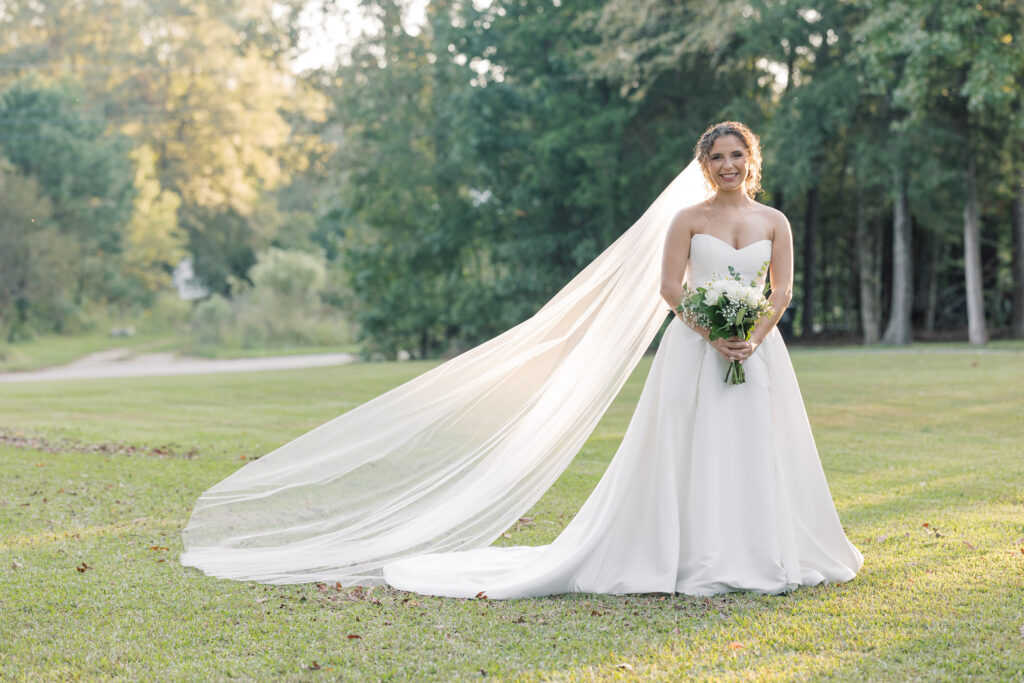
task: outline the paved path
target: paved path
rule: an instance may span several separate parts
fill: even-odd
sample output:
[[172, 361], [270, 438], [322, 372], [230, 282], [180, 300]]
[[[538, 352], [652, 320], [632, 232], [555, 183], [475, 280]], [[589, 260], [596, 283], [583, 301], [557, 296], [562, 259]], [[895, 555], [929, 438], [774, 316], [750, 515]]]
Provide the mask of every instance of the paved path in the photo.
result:
[[135, 354], [129, 349], [118, 348], [87, 355], [69, 364], [33, 371], [0, 373], [0, 382], [23, 382], [59, 380], [183, 375], [261, 371], [333, 366], [351, 362], [357, 359], [355, 355], [347, 353], [331, 353], [232, 359], [206, 359], [190, 357], [179, 357], [171, 353], [159, 353]]

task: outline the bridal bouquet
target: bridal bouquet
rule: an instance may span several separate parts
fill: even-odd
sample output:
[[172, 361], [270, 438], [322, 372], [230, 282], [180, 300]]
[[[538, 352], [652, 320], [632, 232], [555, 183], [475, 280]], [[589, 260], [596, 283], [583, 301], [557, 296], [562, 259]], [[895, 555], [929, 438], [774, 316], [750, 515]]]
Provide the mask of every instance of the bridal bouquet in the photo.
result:
[[[752, 280], [749, 285], [744, 284], [740, 275], [733, 267], [729, 266], [729, 277], [711, 281], [692, 290], [685, 282], [683, 299], [675, 309], [689, 322], [709, 329], [709, 340], [734, 337], [748, 341], [754, 328], [759, 321], [772, 315], [773, 310], [765, 295]], [[740, 361], [730, 361], [724, 382], [736, 385], [745, 383], [745, 374]], [[764, 273], [768, 266], [767, 260], [758, 272], [759, 277]]]

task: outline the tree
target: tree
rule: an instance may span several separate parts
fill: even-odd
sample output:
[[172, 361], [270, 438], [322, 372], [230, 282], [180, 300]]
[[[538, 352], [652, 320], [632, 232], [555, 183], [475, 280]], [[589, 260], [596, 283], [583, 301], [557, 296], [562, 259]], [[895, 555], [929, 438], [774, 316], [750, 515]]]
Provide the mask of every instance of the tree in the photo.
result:
[[[71, 3], [44, 0], [0, 5], [0, 17], [6, 29], [0, 37], [0, 78], [30, 74], [41, 82], [74, 81], [84, 94], [78, 110], [102, 117], [112, 137], [127, 136], [133, 147], [146, 147], [155, 154], [151, 169], [163, 201], [181, 200], [177, 212], [182, 225], [188, 225], [189, 247], [194, 253], [206, 242], [221, 243], [225, 235], [198, 235], [228, 224], [236, 237], [241, 217], [242, 231], [264, 227], [246, 224], [250, 216], [294, 173], [304, 169], [311, 137], [292, 135], [296, 120], [324, 117], [324, 101], [307, 82], [292, 75], [287, 58], [296, 41], [295, 16], [299, 3], [292, 0], [161, 0], [145, 3], [105, 0]], [[233, 270], [237, 262], [247, 269], [256, 256], [213, 265], [197, 274], [213, 289], [225, 289], [224, 272], [243, 278], [246, 271]]]
[[170, 287], [170, 273], [185, 255], [186, 235], [179, 225], [177, 212], [181, 202], [179, 197], [171, 191], [161, 189], [155, 174], [156, 155], [148, 146], [142, 146], [131, 152], [135, 167], [135, 183], [136, 193], [131, 220], [126, 227], [123, 259], [125, 272], [135, 278], [146, 292], [155, 292]]
[[73, 286], [78, 247], [77, 242], [61, 237], [51, 218], [51, 206], [34, 179], [22, 175], [6, 160], [0, 159], [0, 339], [10, 342], [30, 338], [35, 330], [59, 331], [68, 313], [68, 296]]
[[[891, 94], [893, 106], [902, 112], [900, 126], [921, 126], [926, 120], [930, 127], [949, 130], [959, 143], [948, 150], [946, 162], [961, 164], [963, 199], [963, 249], [969, 338], [972, 343], [984, 343], [987, 338], [982, 286], [981, 242], [976, 158], [991, 144], [993, 129], [1007, 132], [1020, 143], [1020, 124], [1009, 117], [1021, 109], [1024, 52], [1012, 35], [1024, 22], [1024, 10], [1013, 0], [981, 4], [973, 2], [935, 3], [924, 0], [903, 0], [899, 2], [872, 2], [869, 16], [860, 29], [873, 75]], [[1008, 185], [1014, 181], [1004, 177], [991, 179]]]
[[[91, 110], [78, 106], [85, 96], [72, 85], [47, 86], [32, 77], [12, 85], [0, 95], [0, 116], [8, 122], [3, 137], [3, 154], [20, 174], [34, 179], [38, 188], [49, 200], [49, 217], [62, 235], [59, 240], [75, 246], [78, 256], [58, 280], [65, 284], [70, 276], [75, 283], [61, 294], [74, 306], [48, 309], [55, 318], [49, 321], [49, 326], [58, 329], [67, 323], [74, 310], [90, 302], [101, 302], [118, 295], [117, 261], [123, 248], [122, 231], [131, 215], [135, 193], [128, 140], [122, 136], [106, 134], [106, 121]], [[67, 246], [54, 244], [53, 251], [63, 253]]]
[[906, 167], [898, 167], [894, 174], [892, 203], [893, 215], [892, 279], [890, 313], [882, 341], [889, 344], [908, 344], [912, 340], [911, 317], [911, 308], [913, 293], [913, 266], [911, 236], [911, 221], [907, 188]]
[[106, 119], [79, 105], [85, 94], [72, 85], [47, 86], [32, 77], [13, 85], [0, 95], [0, 114], [6, 122], [3, 138], [3, 154], [23, 175], [32, 176], [50, 199], [54, 220], [64, 232], [80, 240], [87, 249], [117, 254], [121, 247], [121, 228], [130, 218], [134, 196], [133, 173], [128, 156], [130, 148], [128, 140], [122, 136], [106, 134]]

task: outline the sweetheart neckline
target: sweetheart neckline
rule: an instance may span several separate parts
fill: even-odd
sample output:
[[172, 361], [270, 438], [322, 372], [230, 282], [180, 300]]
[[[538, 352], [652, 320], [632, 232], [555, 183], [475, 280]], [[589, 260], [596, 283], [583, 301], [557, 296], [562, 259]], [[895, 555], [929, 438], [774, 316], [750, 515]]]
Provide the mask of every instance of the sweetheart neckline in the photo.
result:
[[713, 235], [706, 233], [698, 233], [691, 235], [691, 241], [694, 237], [703, 235], [712, 239], [738, 252], [746, 249], [762, 242], [772, 242], [772, 240], [766, 239], [761, 239], [739, 248], [734, 247], [733, 245]]

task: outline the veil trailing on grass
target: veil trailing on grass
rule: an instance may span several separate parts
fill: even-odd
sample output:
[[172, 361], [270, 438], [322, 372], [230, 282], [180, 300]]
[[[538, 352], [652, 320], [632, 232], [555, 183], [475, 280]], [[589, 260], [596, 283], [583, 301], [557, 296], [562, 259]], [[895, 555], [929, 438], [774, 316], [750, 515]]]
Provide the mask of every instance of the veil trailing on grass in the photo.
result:
[[676, 212], [705, 198], [704, 179], [696, 160], [674, 179], [636, 223], [585, 268], [532, 317], [500, 335], [301, 436], [233, 473], [201, 495], [183, 534], [185, 549], [179, 561], [217, 577], [282, 584], [321, 581], [363, 585], [382, 584], [382, 567], [390, 561], [413, 554], [471, 549], [489, 545], [542, 496], [579, 451], [655, 336], [667, 313], [660, 295], [660, 267], [665, 234]]

